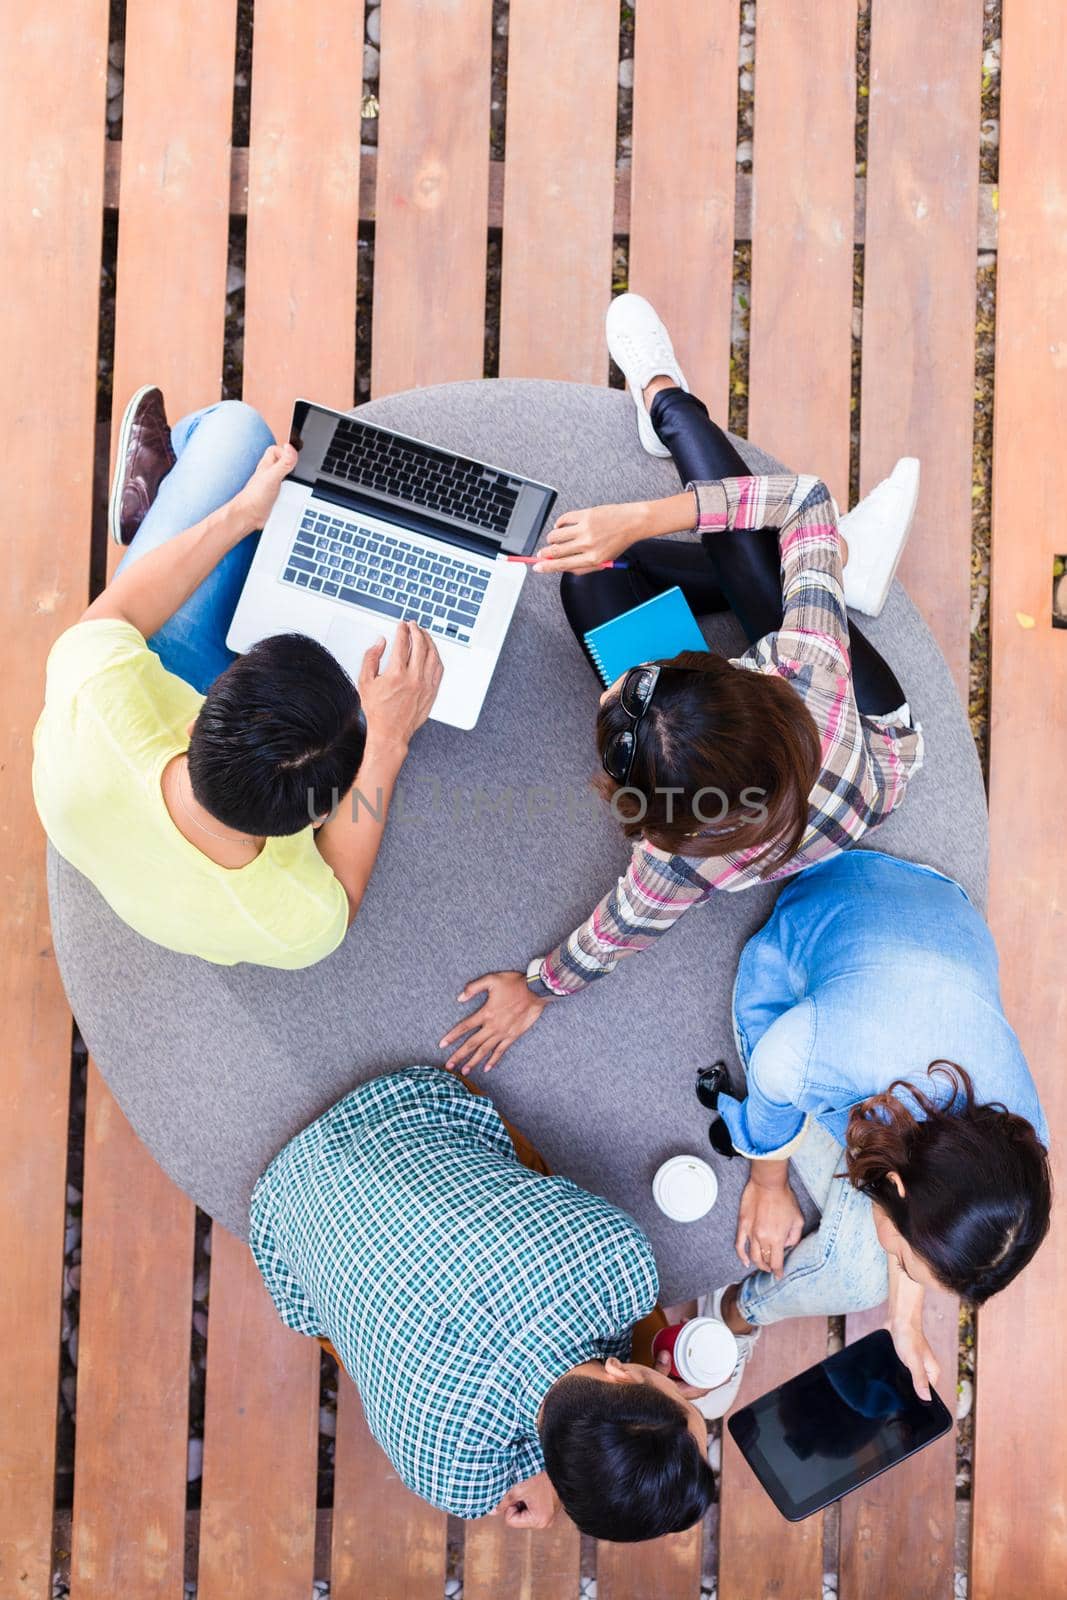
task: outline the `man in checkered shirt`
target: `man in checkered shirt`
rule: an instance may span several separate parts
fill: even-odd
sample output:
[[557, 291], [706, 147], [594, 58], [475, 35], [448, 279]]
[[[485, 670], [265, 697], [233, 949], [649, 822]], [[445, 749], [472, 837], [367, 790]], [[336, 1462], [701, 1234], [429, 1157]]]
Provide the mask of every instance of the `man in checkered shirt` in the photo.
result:
[[[405, 1483], [430, 1503], [466, 1519], [500, 1511], [513, 1526], [546, 1527], [561, 1503], [583, 1532], [615, 1540], [642, 1539], [689, 1527], [704, 1515], [713, 1491], [703, 1418], [670, 1378], [629, 1361], [631, 1328], [655, 1306], [659, 1282], [649, 1242], [631, 1217], [568, 1181], [521, 1166], [509, 1132], [491, 1103], [439, 1068], [413, 1066], [359, 1086], [289, 1143], [261, 1176], [251, 1202], [251, 1248], [282, 1319], [294, 1329], [329, 1341], [357, 1385], [370, 1428]], [[635, 1498], [633, 1483], [649, 1486]]]

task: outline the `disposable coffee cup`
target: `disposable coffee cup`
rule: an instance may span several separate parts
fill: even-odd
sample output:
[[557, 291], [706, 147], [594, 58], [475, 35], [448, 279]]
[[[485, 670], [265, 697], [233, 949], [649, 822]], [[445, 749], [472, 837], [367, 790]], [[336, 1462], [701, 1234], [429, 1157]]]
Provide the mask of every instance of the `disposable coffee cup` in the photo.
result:
[[709, 1212], [717, 1199], [718, 1185], [715, 1173], [711, 1166], [699, 1157], [691, 1155], [677, 1155], [664, 1162], [655, 1174], [652, 1186], [653, 1197], [660, 1210], [670, 1219], [679, 1222], [692, 1222], [698, 1220]]
[[739, 1355], [734, 1333], [720, 1319], [711, 1317], [696, 1317], [660, 1330], [653, 1343], [653, 1355], [669, 1352], [671, 1362], [670, 1375], [694, 1387], [705, 1389], [715, 1388], [725, 1382], [734, 1370]]

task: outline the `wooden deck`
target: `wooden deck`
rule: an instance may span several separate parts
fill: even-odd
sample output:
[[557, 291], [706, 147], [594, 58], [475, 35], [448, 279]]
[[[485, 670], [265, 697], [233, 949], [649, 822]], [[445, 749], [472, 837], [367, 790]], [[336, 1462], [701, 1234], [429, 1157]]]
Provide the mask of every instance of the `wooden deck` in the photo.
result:
[[[363, 0], [256, 0], [248, 147], [232, 148], [238, 0], [126, 0], [122, 139], [105, 142], [108, 0], [43, 0], [8, 15], [0, 61], [0, 224], [6, 273], [0, 474], [8, 506], [8, 578], [3, 591], [3, 1049], [0, 1083], [0, 1600], [49, 1600], [58, 1569], [76, 1600], [178, 1600], [195, 1577], [199, 1600], [309, 1600], [314, 1579], [329, 1579], [334, 1600], [442, 1600], [449, 1557], [447, 1520], [398, 1486], [366, 1431], [352, 1386], [340, 1385], [332, 1505], [317, 1493], [320, 1351], [278, 1324], [244, 1247], [216, 1227], [211, 1255], [205, 1430], [199, 1504], [186, 1487], [195, 1210], [148, 1158], [92, 1068], [86, 1114], [73, 1506], [55, 1501], [72, 1026], [51, 953], [39, 833], [29, 792], [30, 741], [49, 644], [83, 609], [102, 562], [97, 359], [111, 366], [118, 407], [141, 381], [161, 382], [173, 416], [220, 393], [232, 222], [247, 235], [242, 391], [281, 430], [296, 392], [348, 406], [368, 365], [374, 392], [483, 374], [488, 349], [503, 375], [608, 381], [601, 317], [614, 280], [653, 295], [675, 327], [693, 379], [719, 413], [745, 390], [752, 438], [825, 476], [844, 500], [852, 469], [866, 488], [904, 451], [922, 456], [925, 491], [904, 575], [966, 691], [970, 646], [977, 252], [997, 250], [991, 725], [992, 922], [1001, 946], [1007, 1000], [1059, 1136], [1067, 1135], [1067, 869], [1061, 798], [1067, 788], [1067, 634], [1050, 628], [1053, 557], [1066, 551], [1061, 489], [1067, 403], [1067, 10], [1056, 0], [1004, 0], [1000, 179], [979, 181], [983, 0], [861, 0], [871, 59], [857, 94], [857, 0], [757, 0], [753, 169], [738, 174], [738, 0], [637, 0], [631, 170], [617, 171], [619, 0], [510, 0], [505, 154], [489, 150], [495, 9], [490, 0], [383, 0], [378, 148], [360, 148]], [[846, 1501], [839, 1515], [793, 1527], [780, 1520], [732, 1449], [724, 1449], [720, 1505], [705, 1529], [642, 1549], [583, 1550], [573, 1527], [518, 1537], [491, 1521], [466, 1528], [459, 1551], [466, 1600], [575, 1600], [595, 1565], [599, 1600], [697, 1600], [705, 1567], [723, 1600], [819, 1600], [825, 1570], [837, 1573], [840, 1600], [952, 1596], [960, 1512], [951, 1440]], [[1035, 1268], [979, 1318], [969, 1592], [973, 1600], [1048, 1600], [1067, 1592], [1067, 1435], [1055, 1370], [1067, 1305], [1062, 1186], [1055, 1235]], [[826, 1326], [813, 1320], [764, 1339], [752, 1382], [772, 1383], [825, 1352]], [[114, 347], [99, 346], [103, 223], [118, 208]], [[372, 355], [356, 344], [358, 228], [373, 229]], [[731, 351], [731, 283], [739, 242], [751, 251], [751, 342]], [[950, 1392], [956, 1359], [956, 1308], [944, 1298], [930, 1316]], [[856, 173], [856, 112], [866, 117], [866, 172]]]

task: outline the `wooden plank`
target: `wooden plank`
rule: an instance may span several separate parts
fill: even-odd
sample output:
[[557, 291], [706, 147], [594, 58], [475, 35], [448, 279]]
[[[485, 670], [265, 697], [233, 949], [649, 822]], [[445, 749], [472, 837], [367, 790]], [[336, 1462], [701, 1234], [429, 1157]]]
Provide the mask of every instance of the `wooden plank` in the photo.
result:
[[352, 405], [354, 390], [356, 278], [360, 150], [359, 102], [352, 88], [362, 77], [363, 3], [339, 7], [334, 0], [261, 0], [256, 9], [248, 181], [248, 225], [246, 259], [244, 398], [263, 412], [279, 438], [287, 436], [293, 399], [300, 394], [341, 409]]
[[[996, 184], [982, 183], [979, 188], [978, 211], [978, 248], [983, 251], [995, 251], [997, 246]], [[236, 146], [231, 153], [230, 211], [232, 215], [245, 215], [248, 207], [248, 149]], [[739, 172], [735, 176], [734, 237], [737, 242], [748, 242], [751, 236], [752, 182], [749, 173]], [[361, 153], [359, 188], [361, 220], [373, 223], [376, 210], [377, 152], [369, 150]], [[614, 234], [625, 235], [630, 231], [631, 207], [631, 172], [625, 168], [616, 176], [614, 210]], [[105, 208], [115, 210], [118, 204], [122, 148], [121, 139], [107, 142], [105, 162]], [[492, 161], [489, 170], [489, 229], [499, 229], [503, 222], [504, 162]], [[856, 181], [855, 244], [864, 243], [866, 180], [860, 177]]]
[[144, 1593], [181, 1600], [184, 1576], [187, 1432], [194, 1208], [142, 1146], [92, 1063], [88, 1089], [79, 1336], [77, 1457], [71, 1553], [71, 1593], [75, 1600], [112, 1600], [115, 1595]]
[[638, 1545], [601, 1542], [597, 1548], [597, 1600], [644, 1600], [652, 1594], [663, 1600], [700, 1600], [705, 1524], [700, 1523], [685, 1532], [647, 1541]]
[[[875, 0], [873, 8], [863, 320], [860, 478], [863, 493], [887, 473], [900, 455], [913, 453], [923, 460], [922, 500], [901, 575], [931, 624], [966, 702], [969, 657], [975, 279], [982, 32], [982, 0], [948, 0], [931, 35], [923, 0]], [[953, 1435], [842, 1504], [840, 1593], [843, 1600], [891, 1589], [922, 1596], [950, 1596], [954, 1585], [955, 1443]], [[957, 1368], [957, 1303], [950, 1295], [938, 1294], [927, 1298], [926, 1328], [944, 1373], [940, 1389], [952, 1405]], [[849, 1341], [880, 1325], [882, 1312], [847, 1319]]]
[[0, 1001], [5, 1033], [0, 1070], [0, 1351], [0, 1592], [16, 1600], [47, 1600], [51, 1595], [51, 1547], [63, 1255], [71, 1022], [52, 955], [43, 870], [43, 841], [30, 794], [31, 734], [42, 700], [44, 659], [54, 639], [84, 608], [88, 590], [103, 183], [103, 142], [108, 14], [107, 0], [74, 0], [46, 17], [34, 8], [8, 10], [0, 59], [0, 136], [8, 156], [0, 173], [0, 255], [20, 267], [16, 289], [5, 297], [0, 336], [5, 376], [0, 401], [0, 467], [12, 540], [1, 602], [6, 655], [0, 715], [5, 796], [0, 842], [5, 915]]
[[849, 477], [849, 420], [851, 368], [856, 0], [761, 0], [757, 27], [754, 129], [752, 302], [749, 373], [749, 431], [751, 438], [790, 466], [819, 474], [842, 505], [846, 502]]
[[[727, 414], [729, 392], [738, 76], [739, 0], [653, 0], [635, 13], [632, 179], [628, 288], [649, 298], [665, 318], [692, 389], [704, 398], [714, 416]], [[699, 105], [715, 108], [712, 114], [693, 115]]]
[[[243, 394], [267, 416], [279, 436], [285, 437], [297, 393], [347, 407], [353, 394], [359, 140], [358, 101], [351, 92], [362, 71], [362, 13], [321, 0], [259, 0], [253, 48]], [[313, 1573], [319, 1365], [319, 1346], [286, 1330], [269, 1300], [247, 1249], [216, 1227], [212, 1264], [200, 1573], [201, 1600], [244, 1592], [269, 1600], [306, 1599]]]
[[862, 356], [860, 485], [864, 493], [889, 472], [899, 455], [912, 454], [922, 459], [922, 500], [900, 575], [935, 633], [966, 704], [969, 667], [975, 289], [983, 0], [945, 0], [932, 31], [927, 0], [873, 0]]
[[343, 1373], [339, 1384], [331, 1572], [331, 1600], [364, 1600], [368, 1596], [380, 1596], [382, 1600], [441, 1600], [445, 1578], [447, 1520], [444, 1514], [416, 1497], [396, 1475], [368, 1429], [355, 1387]]
[[[721, 1600], [762, 1600], [773, 1595], [778, 1600], [820, 1600], [822, 1593], [823, 1551], [822, 1515], [817, 1515], [795, 1524], [784, 1521], [758, 1482], [724, 1425], [720, 1518], [718, 1594]], [[826, 1321], [821, 1318], [805, 1318], [770, 1327], [764, 1332], [750, 1362], [738, 1403], [743, 1404], [825, 1357], [826, 1351]]]
[[611, 0], [512, 0], [509, 9], [509, 52], [501, 303], [500, 375], [604, 383], [609, 369], [602, 321], [611, 295], [619, 9]]
[[230, 155], [236, 15], [236, 0], [218, 0], [207, 9], [196, 0], [177, 0], [167, 7], [139, 4], [128, 7], [124, 96], [124, 152], [120, 188], [120, 229], [117, 274], [114, 386], [116, 417], [135, 388], [150, 380], [162, 386], [172, 420], [219, 397], [221, 383], [228, 234]]
[[[1067, 105], [1061, 87], [1067, 75], [1067, 11], [1061, 6], [1027, 6], [1011, 2], [1004, 13], [1000, 170], [1001, 248], [998, 270], [992, 569], [991, 924], [999, 945], [1005, 1003], [1037, 1080], [1055, 1146], [1067, 1136], [1067, 1016], [1063, 957], [1067, 942], [1067, 852], [1063, 847], [1063, 796], [1067, 782], [1067, 632], [1050, 629], [1051, 562], [1067, 550], [1062, 511], [1061, 463], [1067, 428]], [[1057, 1368], [1067, 1310], [1067, 1188], [1060, 1176], [1051, 1236], [1033, 1266], [979, 1314], [971, 1600], [1015, 1600], [1067, 1590], [1067, 1434], [1062, 1406], [1047, 1376]]]
[[[600, 1600], [644, 1600], [652, 1592], [666, 1600], [696, 1600], [700, 1593], [705, 1529], [702, 1523], [681, 1534], [648, 1541], [638, 1545], [601, 1542], [597, 1548], [597, 1584]], [[652, 1346], [656, 1333], [667, 1324], [667, 1318], [658, 1307], [634, 1326], [631, 1359], [648, 1366], [653, 1365]]]
[[213, 1230], [198, 1600], [229, 1600], [242, 1593], [259, 1600], [307, 1600], [313, 1580], [320, 1352], [317, 1343], [282, 1326], [247, 1246], [216, 1223]]
[[[94, 1079], [85, 1161], [86, 1221], [72, 1588], [76, 1600], [149, 1586], [156, 1592], [181, 1596], [183, 1579], [193, 1207], [174, 1190], [130, 1131], [102, 1085]], [[197, 22], [190, 0], [182, 0], [164, 15], [146, 6], [128, 8], [124, 92], [125, 160], [120, 188], [121, 224], [118, 255], [112, 450], [117, 438], [117, 420], [132, 390], [146, 380], [161, 382], [172, 418], [218, 395], [222, 358], [235, 7], [230, 0]], [[146, 1422], [155, 1446], [144, 1452]]]
[[[856, 0], [760, 0], [757, 26], [751, 339], [749, 366], [749, 430], [751, 438], [797, 469], [817, 472], [843, 501], [849, 472]], [[749, 1600], [769, 1594], [803, 1600], [822, 1594], [822, 1519], [816, 1516], [794, 1526], [781, 1518], [726, 1434], [724, 1438], [720, 1542], [720, 1600]], [[765, 1332], [745, 1381], [741, 1400], [772, 1387], [826, 1355], [826, 1324], [822, 1318], [805, 1318]]]
[[[608, 1600], [643, 1600], [652, 1591], [668, 1600], [695, 1600], [700, 1591], [705, 1530], [704, 1523], [682, 1534], [648, 1541], [639, 1545], [600, 1542], [597, 1547], [597, 1574], [598, 1594]], [[652, 1346], [656, 1333], [667, 1324], [667, 1318], [658, 1306], [634, 1326], [631, 1359], [649, 1367], [653, 1363]]]
[[392, 0], [383, 9], [372, 351], [372, 389], [376, 394], [423, 384], [482, 377], [483, 369], [488, 202], [492, 0]]
[[[866, 1600], [870, 1596], [895, 1593], [919, 1600], [950, 1600], [954, 1584], [956, 1439], [954, 1429], [934, 1445], [848, 1497], [841, 1504], [839, 1590], [840, 1600]], [[941, 1291], [927, 1294], [924, 1319], [927, 1336], [943, 1368], [938, 1391], [954, 1413], [958, 1358], [958, 1300]], [[885, 1306], [846, 1319], [847, 1339], [849, 1343], [884, 1325]]]
[[[572, 1523], [561, 1514], [550, 1529], [540, 1532], [524, 1532], [510, 1529], [501, 1517], [489, 1517], [466, 1525], [464, 1551], [464, 1600], [495, 1600], [504, 1595], [510, 1600], [578, 1600], [580, 1585], [580, 1536]], [[660, 1595], [669, 1595], [670, 1591], [661, 1588]]]

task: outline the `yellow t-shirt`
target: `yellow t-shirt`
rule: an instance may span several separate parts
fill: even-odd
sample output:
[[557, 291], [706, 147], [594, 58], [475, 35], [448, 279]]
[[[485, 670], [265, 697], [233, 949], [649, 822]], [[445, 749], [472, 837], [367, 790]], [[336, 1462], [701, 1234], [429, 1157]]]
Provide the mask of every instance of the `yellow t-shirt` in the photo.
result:
[[256, 860], [236, 870], [223, 867], [202, 854], [175, 826], [162, 796], [161, 776], [170, 759], [188, 749], [188, 729], [204, 698], [164, 667], [134, 626], [111, 618], [78, 623], [58, 638], [48, 658], [45, 705], [34, 734], [33, 791], [38, 812], [54, 848], [93, 883], [119, 917], [141, 935], [169, 949], [225, 966], [243, 962], [290, 970], [312, 965], [335, 950], [345, 936], [349, 907], [344, 889], [319, 853], [311, 826], [293, 836], [268, 839]]

